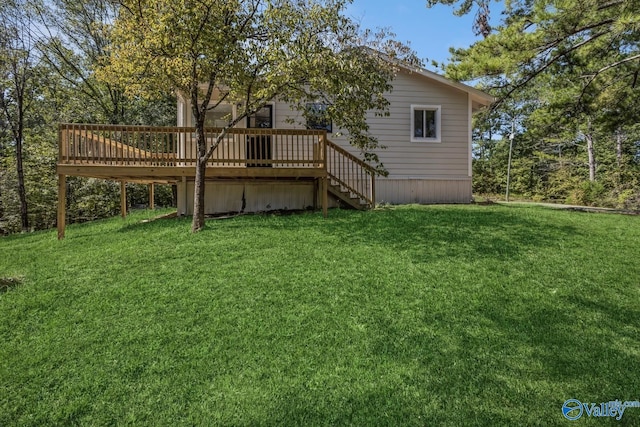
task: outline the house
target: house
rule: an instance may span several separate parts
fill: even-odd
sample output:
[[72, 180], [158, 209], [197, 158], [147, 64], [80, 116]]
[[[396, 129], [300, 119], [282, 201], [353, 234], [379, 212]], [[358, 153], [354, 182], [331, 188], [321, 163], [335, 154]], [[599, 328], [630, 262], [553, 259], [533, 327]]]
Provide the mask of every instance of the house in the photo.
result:
[[[472, 113], [491, 104], [494, 98], [472, 87], [449, 80], [433, 72], [403, 66], [393, 82], [393, 91], [388, 94], [391, 114], [387, 117], [376, 117], [373, 113], [367, 118], [371, 131], [385, 148], [376, 151], [389, 176], [376, 176], [374, 184], [376, 201], [396, 204], [419, 203], [468, 203], [472, 200], [471, 135]], [[303, 209], [313, 206], [317, 188], [314, 183], [298, 179], [292, 180], [232, 181], [221, 179], [208, 182], [205, 193], [205, 209], [207, 214], [227, 212]], [[313, 128], [326, 130], [328, 139], [334, 144], [359, 159], [360, 154], [330, 123], [308, 122], [296, 111], [292, 111], [287, 103], [275, 101], [238, 126], [243, 128], [277, 129], [284, 130]], [[236, 109], [231, 103], [217, 107], [207, 118], [207, 125], [215, 127], [224, 125], [223, 117], [234, 115]], [[179, 188], [179, 213], [193, 214], [193, 183]], [[178, 98], [178, 126], [193, 127], [190, 102]], [[249, 145], [243, 147], [248, 155], [278, 156], [264, 137], [254, 154]], [[332, 191], [334, 200], [349, 204], [349, 197], [343, 198], [339, 191]], [[320, 110], [326, 106], [317, 103], [308, 107]]]
[[[340, 205], [361, 208], [374, 206], [377, 202], [402, 203], [469, 203], [472, 199], [471, 157], [472, 153], [472, 113], [493, 103], [492, 97], [472, 87], [452, 81], [430, 71], [401, 66], [389, 94], [390, 116], [384, 117], [368, 116], [370, 130], [385, 148], [376, 152], [388, 173], [387, 177], [377, 176], [372, 168], [360, 158], [360, 154], [332, 124], [323, 122], [322, 115], [303, 115], [282, 102], [273, 102], [229, 131], [210, 159], [206, 170], [205, 213], [290, 210], [322, 207], [326, 216], [327, 207]], [[192, 215], [196, 144], [189, 103], [179, 97], [177, 127], [163, 127], [75, 124], [60, 124], [57, 172], [59, 176], [58, 235], [64, 237], [65, 220], [66, 176], [83, 176], [121, 181], [122, 214], [126, 213], [125, 182], [149, 183], [151, 190], [154, 183], [173, 183], [178, 187], [178, 215]], [[222, 120], [235, 114], [235, 104], [222, 104], [207, 117], [207, 139], [211, 141], [219, 133]], [[306, 108], [320, 113], [325, 106], [313, 103]]]

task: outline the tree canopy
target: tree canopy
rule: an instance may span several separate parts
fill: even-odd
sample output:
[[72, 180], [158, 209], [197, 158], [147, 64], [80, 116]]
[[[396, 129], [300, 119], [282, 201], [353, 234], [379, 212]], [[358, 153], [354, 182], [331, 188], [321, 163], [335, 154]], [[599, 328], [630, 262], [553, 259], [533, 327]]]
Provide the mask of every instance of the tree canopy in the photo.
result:
[[[94, 70], [103, 49], [111, 43], [108, 29], [117, 8], [112, 2], [99, 0], [76, 1], [62, 0], [10, 0], [0, 4], [2, 23], [0, 27], [0, 234], [54, 227], [56, 220], [56, 171], [58, 122], [102, 122], [159, 125], [175, 124], [175, 98], [165, 93], [161, 99], [146, 100], [128, 97], [114, 87], [96, 80]], [[119, 188], [116, 184], [100, 180], [74, 177], [68, 180], [67, 212], [69, 222], [85, 221], [115, 214], [119, 209]], [[142, 204], [148, 195], [146, 191], [131, 183], [127, 193], [130, 204]], [[157, 190], [156, 203], [167, 206], [172, 203], [171, 189], [166, 186]]]
[[[482, 40], [467, 48], [452, 50], [452, 62], [446, 67], [447, 75], [459, 80], [487, 79], [487, 89], [498, 89], [503, 98], [510, 96], [548, 74], [555, 75], [562, 72], [562, 78], [580, 86], [581, 92], [577, 96], [583, 96], [598, 82], [608, 80], [626, 83], [628, 87], [635, 88], [638, 83], [638, 67], [640, 63], [640, 0], [506, 0], [504, 4], [503, 20]], [[484, 0], [428, 0], [428, 6], [438, 3], [458, 5], [457, 13], [468, 13], [474, 4], [479, 5], [478, 14], [488, 14], [489, 2]]]
[[[531, 178], [522, 187], [529, 194], [541, 193], [556, 199], [582, 192], [582, 196], [572, 198], [577, 203], [596, 201], [591, 197], [581, 197], [588, 193], [610, 191], [615, 198], [638, 190], [633, 188], [638, 182], [638, 136], [636, 123], [640, 122], [640, 94], [638, 90], [640, 67], [640, 2], [636, 0], [511, 0], [490, 2], [486, 0], [428, 0], [427, 5], [442, 4], [455, 6], [457, 15], [476, 11], [476, 32], [485, 37], [467, 48], [451, 50], [451, 61], [444, 68], [448, 76], [458, 80], [474, 81], [499, 99], [480, 127], [489, 130], [478, 143], [480, 156], [476, 160], [478, 167], [488, 162], [487, 153], [497, 153], [495, 135], [508, 135], [514, 125], [517, 133], [516, 164], [524, 167], [518, 171]], [[489, 8], [499, 3], [504, 7], [499, 24], [489, 14]], [[476, 176], [481, 183], [486, 167]], [[558, 191], [550, 189], [551, 184], [565, 189]], [[495, 171], [495, 158], [489, 170]], [[478, 25], [488, 31], [478, 31]]]

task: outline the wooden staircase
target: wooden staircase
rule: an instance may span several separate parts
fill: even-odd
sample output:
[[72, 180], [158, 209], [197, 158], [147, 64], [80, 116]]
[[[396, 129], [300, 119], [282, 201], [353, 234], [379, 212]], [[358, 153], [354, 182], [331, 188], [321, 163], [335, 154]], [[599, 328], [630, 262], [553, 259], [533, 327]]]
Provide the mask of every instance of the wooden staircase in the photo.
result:
[[327, 169], [329, 185], [327, 191], [346, 206], [354, 209], [363, 210], [375, 207], [375, 172], [373, 168], [363, 161], [327, 139]]
[[355, 195], [349, 191], [344, 189], [338, 184], [331, 184], [330, 182], [328, 189], [329, 193], [346, 205], [348, 207], [360, 210], [364, 210], [371, 207], [360, 197]]

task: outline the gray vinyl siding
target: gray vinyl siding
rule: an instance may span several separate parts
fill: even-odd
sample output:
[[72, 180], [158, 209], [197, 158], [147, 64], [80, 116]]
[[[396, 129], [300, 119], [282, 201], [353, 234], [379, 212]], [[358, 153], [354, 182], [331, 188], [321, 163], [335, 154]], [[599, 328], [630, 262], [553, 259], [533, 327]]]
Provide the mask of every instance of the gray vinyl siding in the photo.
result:
[[[377, 150], [377, 154], [391, 177], [433, 178], [454, 177], [469, 177], [470, 136], [469, 131], [469, 94], [414, 73], [401, 72], [393, 82], [393, 91], [387, 95], [390, 104], [389, 117], [377, 117], [369, 113], [368, 120], [370, 131], [386, 149]], [[411, 142], [412, 119], [411, 114], [411, 105], [439, 105], [441, 109], [441, 142]], [[332, 137], [331, 140], [353, 151], [345, 138]]]
[[469, 203], [472, 199], [472, 187], [470, 178], [452, 179], [406, 179], [378, 178], [376, 184], [376, 197], [377, 203], [403, 204], [412, 203], [422, 204], [445, 203]]

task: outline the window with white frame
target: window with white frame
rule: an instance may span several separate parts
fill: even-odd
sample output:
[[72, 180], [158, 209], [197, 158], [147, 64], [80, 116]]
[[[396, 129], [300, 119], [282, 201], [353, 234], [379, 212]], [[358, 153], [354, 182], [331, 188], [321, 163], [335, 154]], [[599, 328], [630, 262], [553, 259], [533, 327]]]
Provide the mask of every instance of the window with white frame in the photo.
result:
[[441, 142], [441, 107], [434, 105], [411, 105], [411, 120], [412, 124], [411, 131], [411, 142]]

